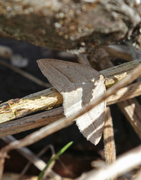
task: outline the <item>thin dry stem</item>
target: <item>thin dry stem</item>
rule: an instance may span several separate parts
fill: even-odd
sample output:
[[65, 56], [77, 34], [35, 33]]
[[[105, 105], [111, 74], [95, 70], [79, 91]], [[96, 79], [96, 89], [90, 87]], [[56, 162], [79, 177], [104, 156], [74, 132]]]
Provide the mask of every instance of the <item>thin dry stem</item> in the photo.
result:
[[[15, 121], [6, 122], [2, 124], [0, 124], [0, 137], [2, 137], [8, 135], [14, 134], [35, 128], [51, 124], [53, 122], [57, 121], [59, 118], [64, 117], [63, 112], [63, 107], [59, 107], [59, 108], [54, 109], [40, 113], [39, 113], [35, 115], [31, 115], [27, 117], [21, 118]], [[121, 102], [128, 99], [141, 95], [141, 86], [140, 82], [137, 82], [119, 90], [113, 95], [108, 98], [107, 99], [107, 105], [110, 105], [116, 103]], [[48, 101], [48, 98], [47, 99]]]
[[103, 101], [118, 90], [124, 86], [132, 82], [140, 75], [141, 69], [141, 64], [140, 64], [129, 73], [125, 78], [114, 85], [110, 88], [100, 97], [90, 102], [77, 112], [71, 115], [67, 118], [63, 118], [52, 124], [48, 126], [46, 126], [35, 132], [29, 135], [22, 139], [23, 140], [13, 142], [1, 149], [0, 154], [0, 160], [1, 164], [0, 169], [0, 178], [2, 178], [4, 163], [5, 160], [4, 160], [7, 154], [7, 152], [13, 149], [19, 148], [30, 145], [51, 134], [67, 126], [65, 124], [70, 125], [73, 120], [84, 114]]
[[[119, 108], [120, 108], [124, 115], [125, 115], [139, 137], [141, 138], [141, 133], [140, 129], [141, 127], [141, 123], [140, 121], [141, 117], [140, 112], [141, 108], [139, 104], [136, 99], [131, 97], [133, 99], [131, 99], [124, 101], [123, 101], [125, 98], [126, 100], [125, 93], [122, 98], [121, 96], [120, 99], [122, 99], [122, 101], [123, 102], [118, 103]], [[129, 47], [128, 49], [132, 50], [132, 55], [136, 57], [138, 55], [136, 50], [134, 49], [132, 48], [134, 47]], [[117, 98], [119, 93], [120, 96], [123, 92], [121, 92], [121, 90], [116, 92]], [[135, 93], [136, 90], [134, 90], [132, 89], [131, 95]], [[112, 64], [112, 63], [107, 62], [107, 63], [111, 68]], [[141, 84], [139, 81], [138, 85], [140, 86]], [[110, 97], [112, 101], [112, 98], [113, 96]], [[100, 62], [102, 63], [100, 65], [105, 63]], [[138, 88], [137, 89], [138, 91]]]
[[137, 100], [134, 98], [135, 99], [131, 99], [121, 102], [122, 103], [118, 103], [118, 105], [120, 109], [123, 113], [129, 122], [132, 126], [139, 137], [141, 140], [141, 107]]
[[132, 84], [124, 88], [122, 88], [119, 90], [113, 95], [108, 98], [107, 99], [107, 105], [109, 105], [124, 101], [128, 99], [134, 98], [135, 97], [141, 95], [141, 83], [139, 82]]
[[95, 171], [92, 171], [77, 179], [78, 180], [95, 180], [93, 179], [100, 180], [107, 180], [109, 178], [113, 178], [122, 174], [128, 171], [129, 171], [135, 167], [141, 164], [141, 146], [139, 146], [134, 149], [125, 154], [124, 154], [118, 158], [114, 164], [107, 166], [104, 167], [99, 170]]
[[[55, 154], [54, 149], [52, 145], [48, 145], [44, 147], [37, 155], [37, 157], [40, 157], [41, 156], [50, 148], [52, 152], [52, 154]], [[25, 167], [22, 171], [20, 175], [19, 180], [21, 180], [22, 177], [26, 172], [29, 168], [32, 163], [32, 162], [29, 161]]]
[[[111, 114], [110, 109], [108, 106], [106, 109], [106, 115], [104, 128], [103, 133], [104, 147], [105, 157], [107, 165], [113, 164], [116, 160], [116, 152], [114, 136], [113, 124]], [[106, 69], [106, 67], [112, 67], [112, 62], [110, 61], [108, 56], [107, 55], [107, 51], [106, 53], [104, 49], [100, 49], [99, 51], [103, 54], [98, 58], [99, 63], [99, 67], [100, 65], [101, 69]], [[112, 178], [113, 179], [108, 179], [111, 180], [116, 180]]]
[[67, 118], [63, 118], [54, 123], [53, 123], [50, 125], [42, 128], [38, 131], [35, 132], [30, 135], [29, 135], [23, 139], [19, 141], [16, 141], [10, 144], [1, 150], [1, 153], [4, 153], [6, 150], [6, 152], [14, 148], [14, 149], [17, 148], [26, 146], [38, 141], [46, 136], [51, 134], [67, 126], [66, 125], [66, 124], [70, 125], [72, 121], [85, 113], [94, 107], [98, 104], [105, 100], [105, 99], [111, 95], [116, 91], [124, 86], [125, 86], [135, 80], [140, 74], [141, 68], [141, 64], [134, 69], [134, 70], [129, 73], [127, 77], [126, 77], [122, 80], [117, 83], [106, 91], [103, 95], [95, 100], [94, 100], [90, 102], [82, 108], [82, 109], [75, 113], [71, 115]]
[[[53, 88], [51, 88], [46, 90], [35, 93], [20, 99], [13, 99], [1, 104], [0, 107], [0, 123], [4, 122], [17, 118], [21, 117], [26, 115], [40, 110], [53, 108], [54, 106], [58, 106], [62, 104], [63, 100], [62, 95]], [[139, 64], [141, 60], [135, 60], [135, 61], [128, 63], [123, 64], [116, 67], [110, 68], [106, 70], [101, 71], [102, 74], [108, 77], [106, 80], [105, 84], [109, 87], [111, 84], [111, 82], [114, 83], [116, 82], [127, 75], [129, 71]], [[125, 94], [125, 88], [123, 92], [119, 92], [124, 94], [126, 95], [124, 96], [126, 97], [122, 97], [125, 101], [126, 98], [127, 100], [129, 95], [130, 96], [129, 98], [133, 97], [137, 96], [141, 94], [141, 87], [140, 85], [138, 89], [137, 86], [133, 89], [132, 90], [133, 86], [131, 89], [129, 87], [129, 94], [128, 92]], [[117, 99], [115, 102], [113, 100], [114, 98], [113, 97], [109, 100], [112, 101], [113, 101], [112, 103], [116, 103], [117, 102], [119, 98], [118, 95], [121, 97], [120, 94], [119, 94], [117, 95]], [[120, 74], [120, 79], [118, 79], [117, 74]], [[114, 75], [115, 72], [115, 77]], [[135, 90], [135, 94], [134, 92]]]
[[113, 126], [112, 119], [110, 111], [110, 109], [111, 108], [107, 107], [106, 112], [106, 117], [104, 129], [103, 134], [104, 138], [104, 142], [105, 152], [106, 163], [109, 165], [115, 162], [116, 158], [116, 153], [115, 146], [114, 135]]
[[[23, 148], [17, 149], [17, 151], [30, 161], [30, 162], [34, 164], [34, 166], [38, 168], [41, 172], [46, 166], [46, 164], [43, 160], [39, 159], [39, 156], [43, 154], [46, 150], [49, 150], [47, 149], [51, 147], [50, 146], [46, 146], [39, 154], [39, 155], [36, 156], [34, 153], [27, 148]], [[48, 175], [53, 178], [56, 179], [60, 180], [62, 179], [61, 176], [60, 176], [57, 174], [50, 168], [48, 171]], [[7, 137], [4, 137], [1, 139], [7, 143], [10, 143], [18, 140], [12, 136], [5, 136]], [[52, 147], [51, 148], [52, 150]]]
[[[103, 133], [104, 144], [104, 148], [106, 163], [108, 165], [113, 164], [116, 160], [116, 153], [115, 144], [114, 137], [113, 124], [111, 115], [110, 110], [110, 109], [108, 106], [106, 109], [106, 117]], [[117, 180], [114, 178], [110, 179], [112, 178], [108, 179], [111, 180]]]

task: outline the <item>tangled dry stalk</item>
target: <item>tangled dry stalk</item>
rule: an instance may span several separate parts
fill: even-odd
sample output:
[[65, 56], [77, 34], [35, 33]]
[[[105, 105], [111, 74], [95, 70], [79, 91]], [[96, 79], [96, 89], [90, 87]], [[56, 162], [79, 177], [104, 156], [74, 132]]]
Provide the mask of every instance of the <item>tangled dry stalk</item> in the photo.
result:
[[[96, 100], [89, 103], [85, 106], [79, 111], [73, 114], [67, 118], [63, 118], [51, 124], [40, 129], [40, 130], [33, 133], [29, 135], [23, 139], [18, 141], [13, 142], [1, 149], [0, 154], [0, 168], [1, 172], [0, 173], [0, 177], [2, 177], [2, 174], [4, 166], [5, 159], [7, 156], [7, 154], [10, 150], [27, 146], [33, 143], [38, 141], [46, 136], [47, 136], [65, 127], [67, 126], [65, 125], [70, 125], [73, 120], [82, 115], [94, 107], [99, 103], [106, 99], [117, 91], [121, 88], [129, 84], [139, 77], [140, 76], [141, 68], [141, 64], [140, 64], [130, 72], [125, 78], [118, 82], [107, 90], [105, 94], [104, 94], [99, 98], [96, 99]], [[139, 158], [138, 161], [139, 162], [140, 162]], [[135, 165], [137, 164], [136, 162]]]

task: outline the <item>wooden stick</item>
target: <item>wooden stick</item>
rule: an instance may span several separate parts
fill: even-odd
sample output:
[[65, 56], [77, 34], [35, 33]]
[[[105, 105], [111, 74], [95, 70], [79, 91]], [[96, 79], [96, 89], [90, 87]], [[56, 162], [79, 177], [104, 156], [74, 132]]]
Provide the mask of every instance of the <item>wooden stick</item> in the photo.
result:
[[116, 175], [120, 176], [120, 175], [129, 171], [137, 166], [141, 164], [141, 145], [137, 147], [130, 151], [125, 154], [124, 154], [118, 158], [114, 164], [104, 167], [99, 170], [94, 171], [96, 170], [91, 171], [79, 178], [76, 179], [78, 180], [95, 180], [93, 179], [100, 180], [107, 180], [108, 178], [112, 178], [118, 176]]
[[3, 124], [0, 124], [0, 137], [3, 137], [9, 135], [15, 134], [28, 130], [43, 126], [48, 125], [54, 122], [63, 117], [64, 117], [63, 112], [63, 107], [58, 107], [60, 108], [53, 109], [49, 111], [47, 111], [26, 117], [13, 121], [7, 122]]
[[97, 105], [102, 102], [106, 99], [111, 95], [124, 86], [132, 82], [140, 75], [141, 69], [141, 64], [140, 64], [129, 73], [127, 77], [120, 81], [110, 88], [100, 97], [90, 102], [86, 105], [84, 106], [78, 111], [72, 114], [67, 118], [66, 117], [59, 120], [58, 121], [51, 124], [40, 129], [40, 131], [37, 131], [27, 136], [23, 139], [19, 141], [16, 141], [3, 148], [0, 153], [0, 157], [4, 158], [8, 151], [13, 149], [22, 147], [27, 146], [38, 141], [43, 138], [63, 128], [67, 126], [65, 125], [70, 125], [74, 119], [75, 119], [89, 111]]
[[[106, 164], [108, 165], [113, 164], [116, 160], [116, 152], [114, 136], [113, 124], [111, 114], [110, 109], [108, 106], [106, 109], [105, 115], [106, 113], [105, 122], [103, 133], [104, 149]], [[102, 69], [106, 69], [106, 67], [112, 67], [113, 64], [112, 63], [109, 59], [108, 55], [107, 57], [107, 53], [104, 49], [100, 48], [99, 50], [102, 54], [102, 56], [98, 57], [100, 56], [96, 57], [99, 59], [97, 59], [99, 63], [100, 68]], [[112, 178], [113, 179], [108, 179], [111, 180], [117, 180]]]
[[[62, 95], [53, 88], [51, 88], [32, 94], [20, 99], [13, 99], [1, 104], [0, 107], [0, 123], [1, 123], [17, 118], [21, 117], [34, 112], [40, 111], [40, 110], [53, 108], [54, 106], [58, 106], [62, 104], [63, 100]], [[117, 80], [120, 80], [128, 74], [127, 72], [128, 72], [136, 66], [141, 62], [141, 59], [130, 62], [105, 70], [101, 71], [101, 73], [108, 77], [110, 77], [106, 79], [105, 85], [106, 84], [108, 88], [112, 84], [110, 83], [115, 83]], [[141, 88], [138, 83], [135, 86], [128, 89], [129, 93], [127, 91], [125, 97], [121, 97], [127, 99], [128, 99], [128, 96], [133, 97], [137, 96], [141, 94]], [[111, 104], [108, 102], [114, 101], [113, 103], [114, 103], [120, 100], [119, 98], [119, 94], [118, 93], [115, 102], [113, 96], [110, 100], [107, 100], [108, 104]], [[119, 92], [124, 94], [127, 89], [123, 89], [123, 93], [122, 90]], [[120, 74], [118, 79], [118, 76], [116, 80], [116, 75], [114, 77], [114, 72], [115, 74]], [[135, 92], [135, 93], [132, 92], [136, 91]], [[131, 89], [134, 88], [133, 90]]]
[[[36, 156], [39, 158], [41, 156], [50, 148], [50, 149], [53, 155], [54, 154], [55, 154], [53, 146], [49, 144], [50, 145], [45, 146]], [[32, 162], [29, 161], [24, 168], [20, 174], [19, 180], [23, 179], [22, 178], [29, 168], [31, 166]]]
[[135, 97], [141, 95], [141, 83], [139, 82], [132, 84], [126, 87], [121, 89], [118, 91], [113, 95], [108, 98], [107, 99], [107, 105], [109, 105], [124, 101], [128, 99], [134, 98]]
[[[27, 117], [21, 118], [14, 121], [6, 122], [2, 124], [0, 124], [0, 137], [2, 137], [8, 135], [17, 134], [17, 133], [32, 129], [46, 125], [48, 125], [51, 123], [56, 121], [60, 118], [64, 116], [63, 113], [63, 107], [58, 108], [48, 111], [46, 111], [42, 113], [38, 113], [37, 115], [31, 115]], [[129, 99], [136, 96], [141, 95], [141, 86], [140, 82], [133, 84], [121, 89], [115, 93], [115, 95], [110, 96], [107, 100], [107, 105], [109, 105]], [[41, 103], [42, 105], [42, 102]]]
[[[120, 90], [116, 92], [117, 97], [117, 99], [119, 94], [121, 100], [123, 101], [117, 104], [118, 105], [120, 109], [126, 117], [132, 126], [139, 137], [141, 140], [141, 119], [140, 121], [141, 117], [141, 113], [140, 115], [141, 108], [139, 104], [135, 98], [130, 97], [129, 100], [124, 101], [126, 98], [126, 93], [123, 92], [125, 91]], [[131, 89], [131, 97], [132, 95], [136, 91], [134, 88], [133, 92], [131, 87], [130, 91]], [[138, 85], [140, 88], [141, 83], [139, 81]], [[110, 63], [110, 64], [108, 62], [109, 66], [113, 65]], [[111, 96], [109, 100], [111, 99], [111, 101], [113, 97]], [[103, 63], [101, 62], [101, 64], [105, 64]], [[135, 55], [137, 54], [135, 53], [134, 53]], [[138, 91], [138, 86], [137, 89]], [[123, 94], [122, 96], [120, 95]], [[130, 99], [131, 98], [133, 99]]]
[[137, 100], [134, 98], [132, 99], [131, 99], [124, 101], [120, 103], [118, 103], [118, 105], [120, 109], [123, 113], [131, 125], [132, 126], [139, 137], [141, 140], [141, 107]]
[[46, 126], [35, 132], [27, 136], [21, 140], [18, 140], [13, 142], [1, 149], [0, 154], [0, 180], [2, 177], [4, 166], [5, 158], [7, 157], [7, 153], [11, 150], [13, 149], [20, 148], [27, 146], [34, 143], [47, 136], [67, 126], [66, 125], [66, 124], [69, 125], [71, 124], [73, 120], [84, 114], [89, 111], [97, 105], [105, 100], [111, 95], [124, 86], [132, 82], [140, 75], [141, 69], [141, 64], [140, 64], [129, 73], [127, 77], [120, 81], [110, 88], [100, 97], [90, 102], [78, 111], [72, 114], [67, 118], [66, 117], [58, 120], [57, 122], [53, 123], [50, 125]]
[[[106, 164], [108, 165], [113, 164], [116, 160], [116, 151], [115, 144], [114, 135], [113, 124], [111, 115], [110, 110], [110, 109], [108, 106], [106, 109], [106, 116], [104, 128], [103, 133], [104, 145], [104, 149]], [[111, 178], [108, 180], [116, 180], [115, 178]]]
[[113, 126], [112, 119], [110, 111], [110, 109], [108, 106], [106, 109], [106, 118], [104, 128], [103, 134], [104, 138], [104, 142], [105, 156], [107, 165], [109, 165], [115, 162], [116, 158], [116, 153], [115, 146], [114, 135]]
[[62, 95], [55, 90], [54, 88], [50, 88], [30, 95], [20, 99], [13, 99], [1, 104], [0, 107], [0, 121], [1, 123], [4, 122], [17, 118], [22, 117], [28, 114], [38, 111], [46, 109], [50, 109], [54, 107], [54, 106], [58, 106], [62, 104], [63, 100]]
[[[24, 147], [24, 148], [17, 149], [18, 152], [26, 158], [32, 163], [33, 163], [35, 167], [39, 169], [41, 171], [46, 167], [46, 163], [37, 156], [39, 155], [35, 155], [30, 149]], [[61, 176], [56, 173], [51, 169], [49, 169], [49, 173], [48, 175], [52, 178], [58, 180], [62, 180]], [[17, 139], [12, 136], [5, 136], [7, 137], [3, 137], [2, 140], [9, 144], [10, 143], [16, 141]]]

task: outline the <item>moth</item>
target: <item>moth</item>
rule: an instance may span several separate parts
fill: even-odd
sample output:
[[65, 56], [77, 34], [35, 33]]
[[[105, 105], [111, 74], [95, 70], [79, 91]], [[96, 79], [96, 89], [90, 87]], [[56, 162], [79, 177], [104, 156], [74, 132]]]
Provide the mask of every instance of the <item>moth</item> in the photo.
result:
[[[102, 95], [106, 90], [104, 82], [104, 76], [102, 75], [97, 71], [90, 67], [86, 66], [76, 63], [59, 60], [51, 59], [42, 59], [37, 61], [39, 67], [44, 75], [55, 88], [62, 94], [63, 98], [63, 102], [64, 114], [66, 117], [70, 116], [74, 112], [78, 111], [85, 105], [96, 98]], [[76, 119], [76, 123], [81, 133], [91, 142], [96, 145], [100, 141], [102, 134], [104, 124], [105, 116], [106, 102], [104, 101], [92, 109], [88, 112], [81, 116]]]

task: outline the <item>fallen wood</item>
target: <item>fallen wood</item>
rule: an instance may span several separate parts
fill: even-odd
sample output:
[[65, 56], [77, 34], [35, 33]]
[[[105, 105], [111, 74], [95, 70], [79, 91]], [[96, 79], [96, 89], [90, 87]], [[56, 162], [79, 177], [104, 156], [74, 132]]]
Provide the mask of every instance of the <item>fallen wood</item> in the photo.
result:
[[64, 117], [63, 112], [63, 107], [58, 107], [60, 108], [53, 109], [49, 111], [44, 111], [46, 112], [39, 113], [35, 115], [30, 115], [30, 116], [19, 119], [13, 121], [5, 122], [4, 124], [0, 124], [0, 137], [4, 137], [5, 136], [19, 133], [28, 130], [40, 127], [51, 124], [52, 123], [63, 117]]
[[[0, 123], [8, 121], [17, 118], [22, 117], [28, 114], [42, 110], [47, 109], [53, 108], [54, 106], [58, 106], [62, 104], [63, 100], [62, 95], [53, 88], [51, 88], [32, 94], [20, 99], [13, 99], [1, 104], [0, 107]], [[101, 71], [101, 73], [107, 77], [105, 82], [106, 86], [110, 86], [119, 80], [120, 80], [126, 76], [130, 70], [137, 66], [141, 61], [140, 59], [111, 68]], [[109, 97], [109, 100], [107, 100], [107, 105], [111, 104], [124, 100], [134, 97], [139, 96], [141, 93], [141, 87], [140, 83], [136, 83], [133, 85], [129, 85], [131, 86], [122, 89], [115, 94], [115, 96]]]
[[36, 142], [53, 133], [67, 126], [67, 125], [69, 126], [72, 122], [72, 121], [76, 119], [84, 114], [89, 111], [100, 103], [107, 99], [107, 98], [113, 94], [121, 88], [131, 83], [136, 80], [139, 76], [141, 71], [141, 64], [140, 64], [135, 68], [123, 79], [107, 90], [104, 94], [97, 98], [91, 101], [87, 104], [82, 107], [81, 109], [67, 117], [59, 119], [58, 121], [51, 124], [42, 128], [39, 130], [27, 136], [21, 140], [18, 140], [13, 142], [1, 149], [0, 154], [0, 179], [2, 179], [2, 174], [3, 174], [5, 158], [7, 158], [7, 153], [11, 150], [18, 148], [23, 148], [21, 147], [27, 146]]
[[[30, 115], [30, 116], [15, 120], [15, 121], [6, 122], [2, 124], [0, 124], [0, 137], [2, 137], [8, 135], [14, 134], [28, 130], [46, 125], [58, 120], [60, 116], [61, 117], [64, 117], [63, 112], [63, 107], [58, 108], [48, 111], [46, 111], [42, 113], [38, 113], [37, 115]], [[140, 82], [138, 82], [121, 89], [114, 94], [116, 95], [113, 95], [108, 98], [107, 99], [107, 105], [109, 105], [123, 101], [137, 96], [141, 95], [141, 86]], [[62, 96], [54, 90], [54, 94], [52, 94], [52, 91], [47, 91], [51, 89], [48, 89], [43, 91], [48, 93], [48, 97], [47, 94], [44, 98], [44, 96], [38, 93], [36, 94], [35, 98], [39, 98], [39, 94], [40, 96], [40, 103], [38, 104], [42, 105], [42, 109], [48, 108], [46, 107], [48, 106], [46, 105], [51, 105], [48, 107], [53, 107], [53, 104], [59, 105], [59, 102], [61, 106], [63, 100], [59, 98], [60, 97], [62, 98]], [[46, 101], [51, 101], [50, 104], [45, 104], [45, 108], [43, 102], [47, 102]], [[53, 96], [49, 96], [51, 95], [52, 95], [56, 94], [59, 96], [58, 98], [58, 99]], [[34, 101], [32, 101], [32, 109], [34, 105]], [[52, 105], [51, 103], [52, 101]]]

